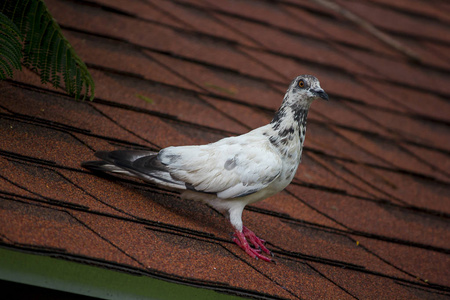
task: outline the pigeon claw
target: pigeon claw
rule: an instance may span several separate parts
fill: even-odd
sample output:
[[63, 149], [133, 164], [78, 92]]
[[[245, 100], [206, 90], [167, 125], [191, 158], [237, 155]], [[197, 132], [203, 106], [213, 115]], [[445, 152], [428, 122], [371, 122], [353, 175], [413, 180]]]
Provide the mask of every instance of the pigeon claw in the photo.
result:
[[250, 230], [246, 227], [244, 225], [243, 229], [243, 233], [244, 235], [254, 247], [255, 248], [259, 249], [259, 252], [263, 251], [264, 252], [268, 254], [273, 256], [270, 250], [267, 249], [264, 244], [265, 242], [265, 240], [259, 238]]
[[261, 254], [262, 251], [272, 256], [274, 255], [264, 245], [265, 241], [259, 238], [250, 230], [244, 226], [242, 232], [237, 230], [235, 232], [233, 236], [233, 241], [251, 257], [257, 259], [261, 259], [268, 262], [272, 262], [273, 260]]

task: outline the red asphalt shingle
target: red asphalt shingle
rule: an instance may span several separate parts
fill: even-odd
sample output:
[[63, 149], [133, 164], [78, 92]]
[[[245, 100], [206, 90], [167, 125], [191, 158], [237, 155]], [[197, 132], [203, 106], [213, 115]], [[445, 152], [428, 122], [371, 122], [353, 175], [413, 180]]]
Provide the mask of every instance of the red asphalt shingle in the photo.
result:
[[[315, 1], [205, 0], [175, 0], [165, 1], [47, 0], [46, 4], [81, 58], [85, 61], [96, 83], [96, 99], [92, 102], [75, 101], [49, 85], [42, 85], [38, 76], [28, 70], [15, 74], [14, 80], [0, 82], [0, 229], [0, 246], [47, 254], [109, 268], [122, 270], [239, 295], [270, 299], [443, 299], [450, 297], [450, 152], [449, 135], [450, 58], [448, 4], [408, 0], [333, 1], [420, 56], [420, 62], [411, 61], [408, 56], [374, 36], [365, 28]], [[199, 202], [180, 200], [176, 192], [132, 179], [113, 176], [98, 177], [80, 167], [80, 163], [92, 159], [95, 151], [130, 148], [155, 150], [172, 145], [203, 144], [267, 124], [280, 104], [290, 80], [298, 74], [314, 74], [330, 96], [330, 101], [314, 103], [309, 113], [307, 136], [301, 164], [292, 184], [279, 194], [247, 207], [243, 215], [244, 223], [267, 241], [268, 248], [275, 253], [276, 265], [252, 259], [231, 241], [231, 228], [221, 215]]]

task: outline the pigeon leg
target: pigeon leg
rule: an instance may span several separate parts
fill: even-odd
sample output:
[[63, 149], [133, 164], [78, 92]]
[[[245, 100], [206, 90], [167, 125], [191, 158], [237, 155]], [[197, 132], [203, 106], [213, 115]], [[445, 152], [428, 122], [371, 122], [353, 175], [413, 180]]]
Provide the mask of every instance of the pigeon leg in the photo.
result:
[[252, 232], [244, 227], [243, 231], [242, 232], [237, 230], [235, 231], [233, 239], [234, 242], [250, 256], [253, 258], [260, 259], [270, 262], [273, 260], [269, 258], [261, 254], [260, 255], [261, 249], [265, 249], [270, 252], [268, 249], [263, 246], [265, 248], [260, 248], [259, 243], [258, 245], [258, 249], [252, 248], [249, 244], [244, 233], [245, 232], [251, 232], [253, 237], [255, 238], [253, 243], [252, 239], [251, 242], [252, 244], [256, 246], [255, 244], [253, 244], [256, 240], [257, 239], [261, 244], [262, 245], [261, 239], [257, 238], [253, 232]]
[[243, 233], [246, 238], [254, 247], [255, 248], [262, 250], [264, 252], [273, 256], [273, 255], [270, 250], [267, 249], [264, 244], [265, 242], [265, 240], [258, 238], [255, 234], [255, 233], [250, 230], [246, 227], [244, 225], [243, 229]]

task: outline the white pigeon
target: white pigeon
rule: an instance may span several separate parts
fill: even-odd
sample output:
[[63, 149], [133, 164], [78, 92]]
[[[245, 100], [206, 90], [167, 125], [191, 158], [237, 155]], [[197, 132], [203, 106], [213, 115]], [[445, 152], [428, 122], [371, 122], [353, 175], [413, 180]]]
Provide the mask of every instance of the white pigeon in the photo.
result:
[[259, 238], [242, 223], [242, 213], [245, 206], [271, 196], [283, 190], [292, 180], [300, 163], [306, 129], [306, 118], [312, 101], [318, 97], [328, 101], [328, 96], [320, 86], [319, 81], [312, 75], [300, 75], [292, 81], [285, 95], [281, 106], [270, 123], [240, 136], [224, 138], [216, 142], [204, 145], [168, 147], [156, 152], [136, 150], [120, 150], [109, 152], [96, 152], [95, 155], [102, 160], [86, 162], [81, 165], [91, 170], [125, 174], [167, 187], [182, 191], [181, 197], [201, 201], [226, 214], [235, 230], [233, 241], [252, 257], [272, 261], [261, 253], [273, 254], [264, 246], [265, 241]]

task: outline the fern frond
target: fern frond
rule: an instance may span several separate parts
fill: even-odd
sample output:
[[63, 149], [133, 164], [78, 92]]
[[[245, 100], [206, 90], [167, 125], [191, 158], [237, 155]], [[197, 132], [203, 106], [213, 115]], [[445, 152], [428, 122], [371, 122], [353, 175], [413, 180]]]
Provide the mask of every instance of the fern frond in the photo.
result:
[[8, 17], [1, 13], [0, 14], [0, 79], [4, 79], [7, 77], [13, 77], [13, 68], [21, 70], [21, 60], [22, 56], [21, 49], [22, 45], [21, 44], [22, 37], [17, 27]]
[[83, 83], [81, 81], [81, 73], [79, 69], [77, 69], [75, 79], [75, 97], [80, 97], [81, 92], [83, 87]]
[[52, 68], [51, 73], [51, 81], [54, 86], [54, 87], [58, 87], [60, 83], [60, 78], [59, 73], [61, 73], [62, 69], [61, 67], [63, 59], [63, 55], [64, 49], [62, 40], [57, 40], [55, 49], [57, 49], [54, 56], [53, 55], [51, 64], [57, 68]]
[[[90, 94], [91, 101], [94, 96], [95, 84], [86, 66], [83, 62], [76, 54], [73, 48], [63, 35], [61, 29], [50, 13], [42, 0], [4, 0], [3, 4], [0, 4], [0, 12], [13, 21], [21, 34], [23, 38], [23, 58], [22, 63], [26, 66], [35, 71], [40, 75], [42, 83], [50, 82], [54, 86], [58, 88], [62, 82], [67, 93], [78, 99], [82, 96], [84, 90], [83, 100]], [[11, 50], [3, 52], [10, 54]], [[7, 74], [9, 69], [4, 69]], [[0, 19], [0, 25], [3, 24]]]
[[73, 94], [74, 89], [72, 83], [73, 74], [72, 73], [73, 70], [72, 65], [72, 61], [70, 58], [70, 54], [68, 49], [67, 48], [66, 53], [64, 63], [63, 75], [65, 83], [66, 89], [67, 90], [69, 94]]
[[5, 30], [0, 30], [0, 43], [1, 53], [3, 56], [11, 58], [11, 64], [17, 69], [21, 68], [20, 62], [22, 57], [22, 54], [20, 50], [22, 46], [21, 42], [20, 33], [14, 33], [11, 31], [8, 32], [8, 29]]
[[7, 77], [12, 77], [13, 75], [13, 71], [11, 67], [6, 61], [7, 60], [0, 60], [0, 78], [3, 79]]
[[47, 23], [44, 32], [41, 36], [39, 43], [38, 50], [39, 50], [36, 56], [37, 58], [37, 63], [38, 67], [41, 71], [41, 79], [42, 83], [48, 82], [50, 70], [51, 66], [48, 61], [48, 58], [54, 55], [52, 50], [53, 50], [50, 46], [51, 41], [53, 37], [56, 33], [56, 31], [50, 29], [50, 22], [45, 22]]

